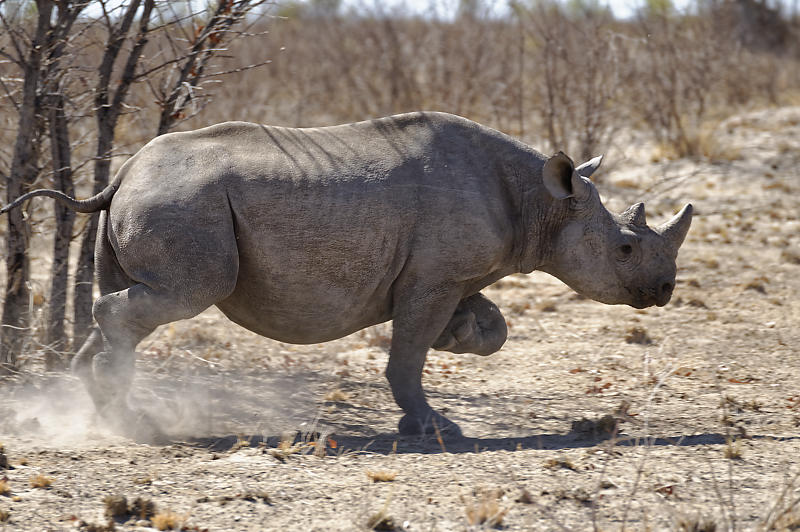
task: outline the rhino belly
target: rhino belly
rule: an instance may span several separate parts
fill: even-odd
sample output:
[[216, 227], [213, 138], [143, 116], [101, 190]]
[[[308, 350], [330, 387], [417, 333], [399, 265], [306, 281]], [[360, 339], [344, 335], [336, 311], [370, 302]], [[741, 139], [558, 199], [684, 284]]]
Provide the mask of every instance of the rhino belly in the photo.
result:
[[304, 239], [299, 246], [296, 239], [283, 238], [273, 230], [250, 235], [239, 232], [239, 268], [235, 290], [228, 298], [217, 305], [231, 320], [258, 334], [284, 342], [305, 344], [322, 342], [340, 338], [365, 327], [391, 319], [393, 285], [402, 267], [402, 258], [388, 251], [389, 243], [377, 244], [374, 239], [365, 240], [346, 238], [347, 232], [341, 231], [338, 238]]
[[[243, 283], [225, 300], [216, 305], [232, 321], [260, 335], [286, 343], [303, 344], [319, 343], [337, 339], [369, 326], [391, 319], [391, 298], [387, 295], [383, 297], [367, 297], [356, 290], [347, 296], [320, 285], [307, 292], [281, 297], [278, 289], [266, 282], [261, 284], [261, 289], [254, 289], [254, 283]], [[309, 288], [314, 288], [313, 283], [309, 283]]]

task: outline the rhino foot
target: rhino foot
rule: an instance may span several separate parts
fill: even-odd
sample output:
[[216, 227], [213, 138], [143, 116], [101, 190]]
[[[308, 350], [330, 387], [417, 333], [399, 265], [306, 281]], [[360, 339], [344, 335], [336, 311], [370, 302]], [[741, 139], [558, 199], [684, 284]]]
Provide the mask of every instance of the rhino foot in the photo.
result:
[[507, 326], [503, 317], [496, 305], [483, 295], [478, 293], [461, 301], [446, 327], [432, 346], [434, 349], [456, 353], [472, 353], [484, 356], [494, 353], [502, 347], [507, 337]]
[[150, 415], [143, 411], [125, 406], [109, 404], [99, 412], [100, 417], [110, 430], [117, 434], [131, 439], [140, 444], [163, 445], [170, 443], [170, 439], [162, 430], [159, 425]]
[[438, 430], [440, 434], [448, 436], [459, 437], [463, 437], [462, 431], [458, 425], [444, 416], [433, 411], [430, 411], [429, 415], [423, 418], [406, 414], [400, 420], [398, 426], [398, 430], [401, 435], [410, 435], [435, 434]]

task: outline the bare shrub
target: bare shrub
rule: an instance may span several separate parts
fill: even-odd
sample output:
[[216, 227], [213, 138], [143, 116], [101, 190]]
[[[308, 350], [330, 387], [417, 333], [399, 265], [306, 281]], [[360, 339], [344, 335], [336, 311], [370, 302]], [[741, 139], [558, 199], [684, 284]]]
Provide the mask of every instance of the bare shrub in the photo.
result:
[[543, 128], [551, 150], [559, 149], [572, 153], [575, 146], [582, 160], [590, 159], [614, 131], [615, 105], [619, 98], [618, 56], [622, 50], [610, 10], [587, 4], [570, 11], [558, 1], [537, 2], [531, 9], [517, 8], [516, 12], [526, 28], [530, 44], [526, 51], [532, 55], [533, 74], [538, 83], [533, 83], [532, 90], [537, 102], [532, 107], [538, 115], [538, 122]]

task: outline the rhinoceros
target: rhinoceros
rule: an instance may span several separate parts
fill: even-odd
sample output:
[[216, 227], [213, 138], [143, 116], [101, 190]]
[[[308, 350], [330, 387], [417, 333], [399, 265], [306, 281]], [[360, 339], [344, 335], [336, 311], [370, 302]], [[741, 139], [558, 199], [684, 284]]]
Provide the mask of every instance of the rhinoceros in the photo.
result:
[[386, 375], [396, 402], [403, 412], [398, 432], [409, 435], [440, 430], [460, 434], [458, 426], [431, 408], [423, 391], [421, 377], [428, 349], [488, 355], [500, 349], [507, 337], [505, 318], [480, 290], [509, 274], [539, 270], [552, 274], [584, 296], [608, 304], [626, 304], [638, 308], [668, 304], [675, 285], [677, 254], [691, 223], [691, 204], [656, 229], [647, 226], [641, 202], [618, 215], [607, 211], [589, 177], [601, 164], [600, 156], [576, 167], [563, 152], [547, 157], [514, 138], [461, 117], [437, 112], [415, 112], [333, 127], [290, 128], [232, 121], [192, 131], [166, 134], [152, 140], [124, 164], [105, 191], [81, 201], [52, 190], [31, 191], [0, 211], [4, 212], [35, 195], [50, 196], [79, 212], [100, 212], [95, 261], [100, 294], [92, 309], [98, 327], [73, 359], [72, 370], [82, 379], [99, 412], [133, 434], [146, 433], [150, 422], [127, 403], [137, 344], [160, 325], [195, 316], [214, 304], [232, 321], [261, 335], [286, 343], [309, 344], [336, 339], [375, 324], [392, 320], [392, 336]]

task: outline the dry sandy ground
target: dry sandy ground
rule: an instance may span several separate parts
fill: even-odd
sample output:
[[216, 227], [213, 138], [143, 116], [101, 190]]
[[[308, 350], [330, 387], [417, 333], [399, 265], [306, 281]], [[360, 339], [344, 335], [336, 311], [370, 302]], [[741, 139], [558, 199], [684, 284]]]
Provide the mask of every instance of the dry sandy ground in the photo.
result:
[[[556, 280], [542, 274], [506, 278], [484, 292], [505, 311], [511, 334], [504, 350], [488, 358], [431, 352], [424, 381], [433, 405], [461, 424], [465, 439], [401, 438], [394, 432], [399, 415], [383, 377], [389, 328], [386, 324], [325, 345], [290, 346], [257, 337], [229, 323], [216, 310], [163, 328], [142, 344], [135, 396], [152, 409], [174, 436], [173, 445], [145, 446], [108, 434], [97, 423], [78, 382], [62, 374], [36, 374], [35, 368], [1, 383], [0, 433], [10, 465], [0, 500], [0, 530], [59, 530], [108, 526], [105, 509], [116, 508], [118, 529], [141, 529], [172, 524], [194, 530], [360, 530], [371, 524], [388, 529], [445, 531], [498, 526], [506, 530], [742, 530], [800, 527], [800, 513], [790, 508], [800, 495], [800, 230], [800, 108], [755, 112], [721, 124], [710, 142], [717, 161], [656, 161], [651, 150], [620, 149], [628, 158], [600, 175], [601, 190], [613, 210], [644, 198], [651, 222], [660, 222], [690, 199], [698, 212], [679, 259], [680, 271], [675, 297], [668, 307], [643, 310], [606, 306], [582, 299]], [[103, 500], [113, 495], [140, 500], [134, 515]], [[161, 516], [148, 519], [142, 500], [152, 500]]]

